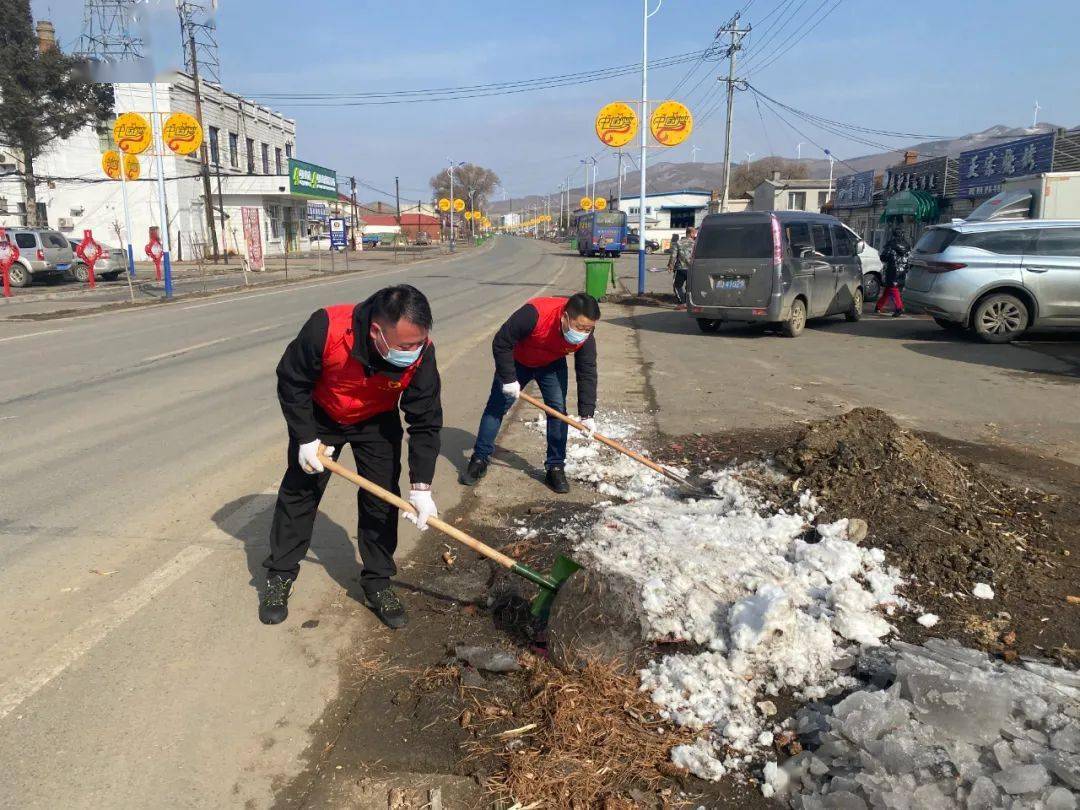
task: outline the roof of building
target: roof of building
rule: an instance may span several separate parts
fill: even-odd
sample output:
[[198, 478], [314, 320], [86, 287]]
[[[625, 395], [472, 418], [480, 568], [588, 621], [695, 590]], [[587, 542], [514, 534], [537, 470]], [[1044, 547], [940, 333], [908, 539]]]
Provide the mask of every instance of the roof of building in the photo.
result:
[[782, 178], [776, 179], [768, 178], [763, 181], [761, 185], [769, 184], [779, 190], [791, 188], [826, 189], [830, 188], [830, 181], [826, 179], [807, 178], [801, 179]]
[[[710, 197], [712, 193], [711, 191], [702, 189], [682, 189], [680, 190], [675, 190], [647, 193], [645, 198], [662, 197], [680, 195], [696, 195]], [[623, 197], [623, 201], [632, 201], [638, 199], [639, 195], [627, 195]]]

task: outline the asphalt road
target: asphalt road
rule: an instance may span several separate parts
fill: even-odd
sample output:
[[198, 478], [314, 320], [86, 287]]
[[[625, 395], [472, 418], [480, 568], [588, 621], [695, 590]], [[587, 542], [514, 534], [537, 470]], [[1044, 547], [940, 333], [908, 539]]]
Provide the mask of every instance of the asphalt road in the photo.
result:
[[[483, 249], [418, 265], [154, 308], [35, 323], [0, 323], [0, 628], [5, 654], [0, 660], [0, 762], [4, 773], [0, 807], [266, 807], [275, 787], [299, 769], [311, 727], [339, 686], [339, 654], [370, 632], [382, 632], [367, 613], [356, 623], [355, 491], [343, 481], [331, 482], [310, 560], [301, 572], [288, 624], [272, 628], [259, 625], [255, 609], [273, 497], [284, 463], [285, 432], [274, 394], [273, 366], [310, 312], [327, 304], [362, 299], [382, 285], [406, 280], [426, 291], [433, 304], [448, 426], [434, 492], [444, 512], [457, 502], [456, 469], [471, 441], [492, 373], [488, 342], [495, 327], [524, 299], [544, 289], [565, 290], [580, 282], [580, 262], [549, 246], [506, 237]], [[401, 558], [419, 537], [403, 523]]]

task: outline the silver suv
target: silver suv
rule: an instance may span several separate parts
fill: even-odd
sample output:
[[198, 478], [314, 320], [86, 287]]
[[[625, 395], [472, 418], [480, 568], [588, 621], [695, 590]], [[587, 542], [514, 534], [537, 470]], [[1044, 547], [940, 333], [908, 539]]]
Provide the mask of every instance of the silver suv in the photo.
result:
[[62, 279], [74, 262], [74, 254], [66, 238], [59, 232], [47, 229], [7, 228], [7, 235], [17, 246], [20, 252], [20, 259], [10, 267], [9, 275], [11, 284], [17, 287], [27, 287], [34, 281], [52, 281]]
[[921, 236], [911, 255], [904, 297], [905, 303], [925, 309], [943, 329], [968, 329], [985, 342], [1004, 343], [1016, 339], [1029, 328], [1080, 327], [1080, 221], [1026, 220], [964, 223], [931, 227]]

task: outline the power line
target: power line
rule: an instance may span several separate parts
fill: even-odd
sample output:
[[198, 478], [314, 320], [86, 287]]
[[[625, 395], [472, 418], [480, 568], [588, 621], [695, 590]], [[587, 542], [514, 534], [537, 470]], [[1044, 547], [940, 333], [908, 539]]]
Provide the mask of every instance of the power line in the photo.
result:
[[[841, 4], [844, 0], [836, 0], [833, 6], [828, 9], [814, 24], [810, 26], [793, 42], [784, 49], [784, 46], [787, 42], [781, 44], [782, 50], [771, 59], [767, 61], [763, 64], [759, 64], [755, 69], [758, 71], [763, 71], [776, 61], [781, 58], [792, 48], [800, 42], [831, 15]], [[824, 0], [818, 10], [828, 1]]]

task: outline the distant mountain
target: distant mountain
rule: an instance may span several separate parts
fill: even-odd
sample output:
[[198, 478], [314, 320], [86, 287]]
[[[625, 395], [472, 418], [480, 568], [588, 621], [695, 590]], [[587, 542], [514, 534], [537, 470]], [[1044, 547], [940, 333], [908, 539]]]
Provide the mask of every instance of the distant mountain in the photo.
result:
[[[843, 163], [837, 162], [833, 169], [837, 176], [873, 169], [878, 172], [903, 161], [905, 151], [917, 151], [920, 160], [946, 155], [956, 156], [965, 151], [994, 143], [1052, 131], [1062, 128], [1054, 123], [1041, 123], [1035, 127], [1010, 127], [998, 124], [985, 130], [951, 139], [927, 141], [889, 151], [845, 159]], [[682, 163], [662, 162], [649, 165], [647, 184], [649, 193], [665, 192], [688, 189], [713, 190], [723, 186], [723, 163]], [[828, 178], [829, 160], [807, 159], [803, 161], [811, 178]], [[544, 206], [548, 195], [532, 195], [512, 200], [513, 210], [517, 211], [534, 206]], [[626, 175], [622, 191], [624, 197], [634, 196], [638, 193], [640, 173], [634, 170]], [[609, 178], [596, 181], [597, 194], [604, 196], [615, 196], [618, 179]], [[492, 213], [505, 214], [510, 208], [506, 200], [491, 204]], [[574, 207], [584, 192], [584, 187], [575, 187], [569, 194]], [[552, 210], [558, 211], [558, 190], [550, 194]]]

